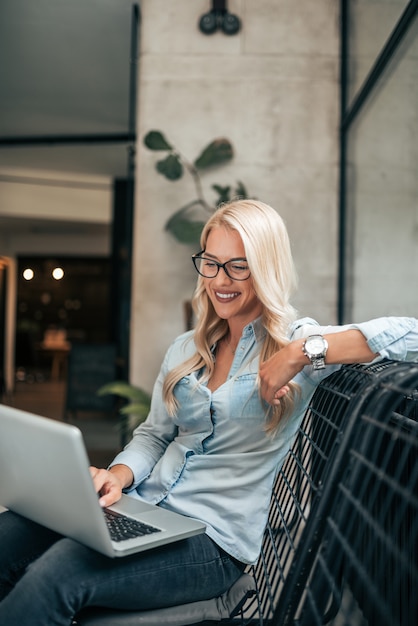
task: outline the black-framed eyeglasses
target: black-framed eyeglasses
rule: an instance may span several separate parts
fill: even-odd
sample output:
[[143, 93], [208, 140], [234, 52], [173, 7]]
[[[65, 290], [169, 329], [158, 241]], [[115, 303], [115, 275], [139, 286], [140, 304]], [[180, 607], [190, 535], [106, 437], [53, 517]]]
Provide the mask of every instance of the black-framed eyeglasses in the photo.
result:
[[240, 281], [247, 280], [251, 274], [246, 258], [237, 258], [231, 259], [223, 264], [218, 262], [211, 258], [202, 256], [205, 251], [203, 250], [191, 256], [195, 267], [195, 268], [200, 275], [206, 278], [215, 278], [218, 274], [221, 268], [225, 271], [226, 275], [233, 280]]

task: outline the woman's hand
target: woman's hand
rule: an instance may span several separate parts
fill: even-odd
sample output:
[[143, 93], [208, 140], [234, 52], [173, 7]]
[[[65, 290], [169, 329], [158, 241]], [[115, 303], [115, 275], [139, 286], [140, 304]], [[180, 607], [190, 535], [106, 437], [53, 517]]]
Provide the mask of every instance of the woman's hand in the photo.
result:
[[281, 398], [282, 398], [290, 391], [290, 387], [288, 385], [284, 385], [284, 386], [276, 390], [273, 394], [273, 396], [269, 403], [271, 406], [275, 406], [280, 404]]
[[282, 397], [286, 395], [289, 391], [288, 384], [293, 378], [304, 366], [304, 356], [301, 347], [301, 341], [293, 342], [284, 347], [267, 360], [261, 364], [259, 372], [260, 378], [260, 389], [263, 399], [270, 405], [275, 406], [279, 404]]
[[93, 466], [90, 467], [90, 472], [96, 492], [100, 495], [99, 504], [103, 507], [111, 506], [121, 498], [123, 489], [133, 483], [133, 474], [129, 467], [120, 464], [113, 466], [110, 470], [100, 469]]

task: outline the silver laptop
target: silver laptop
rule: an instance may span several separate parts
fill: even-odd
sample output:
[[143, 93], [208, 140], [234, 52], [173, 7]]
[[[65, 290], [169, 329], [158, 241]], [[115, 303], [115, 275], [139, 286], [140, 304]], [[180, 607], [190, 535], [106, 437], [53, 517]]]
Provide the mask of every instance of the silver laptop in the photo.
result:
[[206, 526], [198, 521], [124, 495], [121, 500], [108, 509], [111, 515], [120, 514], [141, 522], [146, 526], [143, 535], [116, 540], [112, 539], [103, 509], [99, 504], [89, 470], [89, 463], [81, 432], [76, 426], [39, 416], [0, 404], [0, 504], [9, 509], [64, 535], [72, 538], [110, 557], [124, 556], [166, 544], [204, 532]]

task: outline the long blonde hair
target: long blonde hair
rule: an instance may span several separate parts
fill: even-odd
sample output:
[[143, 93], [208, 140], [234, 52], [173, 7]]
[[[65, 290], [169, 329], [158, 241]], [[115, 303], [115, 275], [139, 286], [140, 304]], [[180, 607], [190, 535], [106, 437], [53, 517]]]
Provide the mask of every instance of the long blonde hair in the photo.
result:
[[[237, 231], [242, 239], [253, 283], [254, 290], [262, 306], [262, 322], [267, 332], [260, 355], [260, 364], [288, 343], [287, 334], [289, 325], [296, 317], [296, 311], [290, 303], [290, 298], [296, 286], [296, 276], [287, 229], [282, 219], [274, 209], [267, 204], [254, 200], [236, 200], [221, 206], [206, 223], [201, 236], [201, 249], [205, 250], [208, 235], [213, 228], [222, 227]], [[203, 279], [199, 276], [192, 303], [197, 322], [194, 334], [196, 353], [190, 358], [169, 372], [164, 382], [163, 393], [165, 403], [171, 415], [175, 415], [177, 404], [174, 395], [174, 387], [180, 379], [194, 371], [204, 368], [204, 380], [208, 380], [213, 373], [214, 363], [211, 349], [215, 343], [228, 333], [228, 325], [226, 320], [219, 318], [214, 309], [205, 289]], [[266, 430], [272, 433], [276, 431], [281, 421], [292, 413], [297, 387], [291, 384], [290, 392], [283, 398], [279, 406], [268, 410]]]

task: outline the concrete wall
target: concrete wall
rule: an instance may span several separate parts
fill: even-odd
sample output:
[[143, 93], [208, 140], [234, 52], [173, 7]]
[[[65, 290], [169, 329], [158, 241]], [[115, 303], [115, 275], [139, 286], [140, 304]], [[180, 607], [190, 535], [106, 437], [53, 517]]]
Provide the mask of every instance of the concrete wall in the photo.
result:
[[183, 302], [191, 297], [196, 278], [190, 259], [193, 250], [176, 242], [163, 228], [167, 218], [195, 196], [191, 181], [168, 182], [156, 173], [154, 164], [158, 156], [141, 146], [144, 135], [151, 129], [162, 130], [181, 152], [193, 160], [213, 138], [224, 136], [230, 139], [235, 149], [235, 158], [229, 165], [204, 176], [203, 183], [210, 199], [211, 183], [230, 184], [242, 179], [251, 194], [275, 207], [286, 221], [293, 243], [293, 249], [300, 280], [300, 289], [295, 301], [300, 313], [312, 315], [322, 322], [336, 322], [338, 122], [339, 98], [339, 3], [331, 0], [256, 0], [231, 0], [227, 6], [243, 20], [241, 33], [229, 37], [220, 32], [206, 37], [196, 28], [199, 17], [209, 9], [209, 2], [184, 0], [145, 0], [142, 4], [142, 32], [139, 77], [137, 182], [131, 347], [133, 381], [147, 388], [151, 387], [165, 351], [172, 339], [184, 329]]

